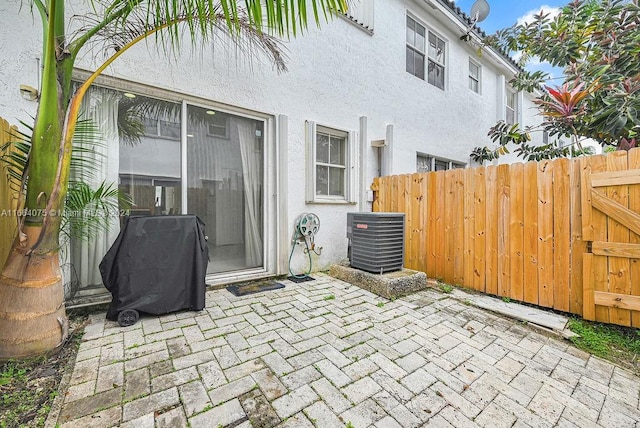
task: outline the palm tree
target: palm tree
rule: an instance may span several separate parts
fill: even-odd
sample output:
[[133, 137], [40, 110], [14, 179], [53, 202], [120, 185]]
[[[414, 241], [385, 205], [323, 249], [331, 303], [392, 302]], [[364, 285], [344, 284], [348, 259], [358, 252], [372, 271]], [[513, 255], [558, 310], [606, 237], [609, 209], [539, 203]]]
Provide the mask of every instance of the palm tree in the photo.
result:
[[[306, 29], [308, 20], [312, 19], [317, 23], [347, 9], [346, 0], [252, 0], [239, 3], [234, 0], [90, 0], [92, 13], [84, 16], [81, 30], [66, 34], [65, 0], [30, 0], [42, 20], [43, 40], [41, 92], [27, 164], [22, 176], [24, 205], [29, 209], [18, 221], [18, 232], [9, 256], [0, 275], [0, 360], [38, 354], [55, 348], [65, 340], [67, 325], [58, 257], [62, 210], [68, 189], [72, 144], [82, 100], [90, 86], [103, 71], [132, 46], [152, 36], [163, 52], [168, 54], [179, 49], [185, 33], [196, 47], [225, 38], [248, 52], [260, 51], [270, 57], [279, 72], [286, 69], [278, 38], [294, 36]], [[72, 85], [72, 72], [77, 56], [101, 41], [108, 58], [76, 90]]]

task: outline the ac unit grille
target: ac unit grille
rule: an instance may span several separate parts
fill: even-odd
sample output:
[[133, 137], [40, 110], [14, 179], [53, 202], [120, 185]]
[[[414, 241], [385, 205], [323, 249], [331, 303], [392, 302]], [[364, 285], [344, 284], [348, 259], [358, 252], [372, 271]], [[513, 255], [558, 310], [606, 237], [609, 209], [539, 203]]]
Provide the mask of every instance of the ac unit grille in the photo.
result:
[[404, 256], [404, 213], [349, 213], [347, 229], [351, 240], [350, 262], [352, 267], [374, 273], [382, 273], [402, 269]]

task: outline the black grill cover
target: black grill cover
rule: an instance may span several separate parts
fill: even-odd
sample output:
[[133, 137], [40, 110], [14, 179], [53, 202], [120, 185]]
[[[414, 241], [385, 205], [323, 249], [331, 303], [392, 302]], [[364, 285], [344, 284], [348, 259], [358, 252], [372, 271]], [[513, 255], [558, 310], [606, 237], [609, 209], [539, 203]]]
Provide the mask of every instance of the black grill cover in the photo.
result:
[[116, 320], [119, 312], [129, 309], [134, 309], [140, 312], [157, 315], [185, 309], [200, 310], [205, 307], [205, 278], [208, 259], [208, 250], [204, 230], [204, 224], [196, 215], [182, 215], [178, 216], [148, 216], [127, 218], [117, 238], [101, 262], [99, 267], [104, 285], [111, 293], [113, 298], [107, 314], [107, 319]]

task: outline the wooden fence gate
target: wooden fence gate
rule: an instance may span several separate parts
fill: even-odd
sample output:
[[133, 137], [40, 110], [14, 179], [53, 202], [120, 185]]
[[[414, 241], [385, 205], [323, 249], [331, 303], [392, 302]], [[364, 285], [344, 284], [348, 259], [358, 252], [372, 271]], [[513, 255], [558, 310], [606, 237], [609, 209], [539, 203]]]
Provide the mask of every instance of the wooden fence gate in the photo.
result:
[[640, 151], [634, 150], [629, 152], [616, 152], [604, 157], [585, 158], [581, 160], [582, 172], [582, 228], [584, 241], [590, 241], [591, 251], [584, 255], [583, 272], [584, 272], [583, 317], [586, 319], [640, 328]]

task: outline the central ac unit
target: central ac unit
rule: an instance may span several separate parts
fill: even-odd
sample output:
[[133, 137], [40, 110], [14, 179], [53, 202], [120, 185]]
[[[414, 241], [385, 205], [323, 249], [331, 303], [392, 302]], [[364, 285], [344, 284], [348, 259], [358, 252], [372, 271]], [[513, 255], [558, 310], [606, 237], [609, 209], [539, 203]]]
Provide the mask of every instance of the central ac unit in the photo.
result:
[[404, 258], [404, 213], [347, 213], [347, 236], [350, 241], [349, 254], [351, 267], [374, 273], [382, 273], [402, 269]]

